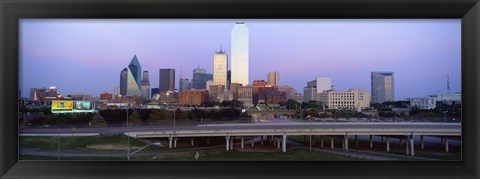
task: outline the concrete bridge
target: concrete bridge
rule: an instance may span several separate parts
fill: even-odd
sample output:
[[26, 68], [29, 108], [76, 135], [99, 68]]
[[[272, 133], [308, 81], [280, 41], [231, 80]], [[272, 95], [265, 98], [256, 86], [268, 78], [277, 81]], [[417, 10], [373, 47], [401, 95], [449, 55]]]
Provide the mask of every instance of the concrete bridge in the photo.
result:
[[[448, 152], [449, 148], [448, 139], [461, 137], [461, 123], [372, 123], [334, 122], [332, 123], [281, 123], [259, 124], [228, 124], [202, 125], [194, 127], [184, 127], [175, 129], [169, 128], [144, 131], [133, 131], [125, 132], [126, 135], [138, 138], [169, 138], [169, 148], [176, 148], [177, 138], [191, 137], [192, 145], [195, 137], [202, 137], [225, 136], [226, 151], [233, 149], [233, 142], [234, 138], [241, 138], [241, 146], [243, 149], [244, 143], [244, 137], [260, 137], [260, 142], [263, 142], [265, 135], [265, 140], [273, 141], [275, 146], [281, 147], [283, 152], [286, 152], [286, 142], [287, 136], [321, 136], [321, 144], [323, 147], [323, 136], [341, 136], [343, 141], [343, 149], [348, 151], [348, 141], [350, 136], [355, 136], [355, 143], [357, 143], [357, 135], [363, 135], [370, 136], [370, 147], [373, 148], [372, 137], [374, 135], [381, 136], [386, 139], [386, 151], [390, 151], [390, 138], [397, 138], [405, 141], [406, 150], [406, 154], [414, 156], [414, 136], [420, 136], [420, 147], [424, 148], [423, 136], [438, 136], [442, 138], [442, 141], [445, 145], [445, 151]], [[330, 144], [333, 149], [333, 138], [331, 138]]]

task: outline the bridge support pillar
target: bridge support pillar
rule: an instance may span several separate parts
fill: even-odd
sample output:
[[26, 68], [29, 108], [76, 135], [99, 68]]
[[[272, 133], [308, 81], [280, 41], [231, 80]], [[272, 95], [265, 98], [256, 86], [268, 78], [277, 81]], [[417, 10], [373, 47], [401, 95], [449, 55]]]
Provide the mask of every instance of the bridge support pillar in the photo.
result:
[[321, 137], [320, 135], [321, 142], [320, 140], [321, 144], [322, 149], [324, 146], [323, 137], [324, 139], [323, 134]]
[[282, 148], [282, 151], [285, 152], [286, 152], [286, 134], [283, 134]]
[[263, 145], [263, 136], [260, 136], [260, 145]]
[[[244, 146], [244, 137], [241, 137], [241, 147], [243, 150]], [[253, 144], [253, 141], [252, 142]]]
[[174, 138], [173, 143], [174, 141], [174, 146], [172, 147], [177, 148], [177, 144], [178, 138]]
[[385, 142], [384, 141], [384, 139], [382, 135], [381, 137], [381, 143]]
[[280, 147], [281, 139], [279, 138], [277, 138], [277, 148], [280, 149]]
[[276, 146], [276, 142], [275, 138], [272, 137], [273, 144], [274, 148]]
[[170, 134], [169, 139], [169, 148], [172, 148], [172, 136]]
[[444, 138], [445, 144], [445, 152], [449, 152], [449, 148], [448, 139], [447, 137]]
[[331, 149], [335, 148], [334, 147], [334, 139], [332, 135], [331, 138], [331, 143], [330, 141], [331, 145]]
[[254, 147], [254, 143], [255, 143], [254, 139], [252, 139], [251, 146], [252, 147]]
[[373, 147], [372, 135], [369, 135], [369, 142], [370, 148], [374, 148]]
[[230, 140], [229, 136], [226, 136], [226, 151], [229, 151], [229, 149], [230, 143], [229, 145]]
[[411, 156], [414, 156], [414, 138], [413, 134], [410, 138], [410, 147], [411, 151], [410, 152]]
[[406, 151], [406, 155], [409, 155], [409, 136], [407, 136], [409, 135], [405, 136], [405, 141]]
[[348, 150], [348, 137], [346, 134], [344, 137], [344, 148], [347, 152]]
[[194, 138], [191, 138], [191, 146], [194, 146]]
[[424, 142], [423, 135], [420, 136], [421, 149], [424, 149]]
[[355, 146], [358, 146], [358, 137], [359, 136], [355, 135]]
[[386, 137], [386, 151], [389, 152], [390, 150], [390, 144], [389, 146], [390, 142], [390, 138], [388, 137]]
[[312, 145], [315, 145], [315, 139], [314, 141], [315, 135], [312, 135]]
[[230, 148], [230, 150], [233, 150], [234, 146], [234, 141], [235, 137], [231, 137]]

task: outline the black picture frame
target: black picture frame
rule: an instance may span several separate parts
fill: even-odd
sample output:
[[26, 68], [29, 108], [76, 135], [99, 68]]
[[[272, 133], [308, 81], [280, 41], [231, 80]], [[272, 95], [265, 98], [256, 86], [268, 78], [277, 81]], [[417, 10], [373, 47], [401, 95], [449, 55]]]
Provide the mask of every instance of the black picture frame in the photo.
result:
[[[480, 5], [477, 0], [340, 0], [222, 0], [144, 0], [140, 1], [130, 0], [123, 1], [117, 0], [0, 0], [1, 43], [0, 78], [0, 176], [4, 178], [116, 178], [191, 178], [195, 177], [210, 178], [479, 178], [479, 154], [480, 150], [479, 135], [479, 112], [480, 92], [479, 87]], [[405, 161], [385, 162], [381, 161], [359, 162], [297, 162], [293, 161], [281, 162], [222, 161], [216, 162], [197, 161], [193, 162], [103, 161], [18, 161], [18, 108], [18, 104], [19, 57], [18, 50], [19, 18], [195, 18], [280, 18], [284, 19], [307, 18], [378, 18], [391, 19], [404, 18], [413, 19], [462, 18], [462, 24], [462, 114], [463, 118], [462, 129], [462, 161], [435, 161], [415, 162]]]

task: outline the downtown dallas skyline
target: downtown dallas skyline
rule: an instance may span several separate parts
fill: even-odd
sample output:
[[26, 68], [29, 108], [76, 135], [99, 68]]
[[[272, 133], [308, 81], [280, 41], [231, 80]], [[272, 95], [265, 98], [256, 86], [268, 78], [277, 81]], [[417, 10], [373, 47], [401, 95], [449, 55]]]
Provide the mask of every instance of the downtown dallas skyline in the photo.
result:
[[176, 68], [175, 82], [177, 90], [180, 77], [180, 66], [182, 66], [182, 76], [191, 80], [193, 68], [201, 67], [213, 74], [213, 55], [222, 45], [229, 57], [231, 63], [230, 33], [235, 22], [245, 22], [249, 29], [249, 84], [254, 80], [265, 80], [269, 71], [279, 71], [281, 85], [290, 84], [301, 93], [307, 81], [313, 80], [318, 76], [330, 76], [337, 91], [344, 91], [350, 88], [360, 88], [370, 90], [370, 71], [395, 71], [395, 99], [400, 100], [407, 97], [421, 97], [429, 94], [446, 93], [446, 75], [449, 74], [452, 92], [461, 92], [460, 19], [440, 20], [95, 20], [21, 19], [20, 24], [20, 89], [24, 97], [30, 88], [41, 86], [56, 86], [62, 94], [79, 93], [89, 93], [96, 96], [105, 91], [113, 93], [113, 87], [119, 85], [118, 74], [136, 54], [144, 70], [150, 71], [151, 88], [158, 88], [158, 68]]

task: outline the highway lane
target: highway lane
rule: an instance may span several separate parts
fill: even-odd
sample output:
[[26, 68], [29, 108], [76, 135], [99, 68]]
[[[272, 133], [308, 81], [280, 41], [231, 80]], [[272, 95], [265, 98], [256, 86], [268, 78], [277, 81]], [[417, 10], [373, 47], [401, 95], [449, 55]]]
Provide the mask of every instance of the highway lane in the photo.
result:
[[[239, 124], [213, 124], [184, 127], [176, 127], [174, 131], [194, 131], [217, 130], [242, 130], [269, 129], [273, 130], [292, 129], [333, 129], [337, 130], [348, 129], [359, 129], [386, 130], [390, 129], [395, 130], [401, 129], [412, 130], [436, 130], [440, 129], [461, 131], [461, 123], [394, 123], [390, 122], [386, 123], [376, 122], [335, 122], [331, 123], [325, 122], [318, 122], [316, 123], [261, 123]], [[170, 131], [174, 130], [173, 126], [164, 127], [156, 126], [132, 126], [128, 127], [113, 127], [91, 128], [76, 128], [74, 132], [71, 128], [27, 128], [19, 130], [20, 134], [51, 133], [62, 133], [66, 134], [77, 133], [111, 133], [134, 132]]]

